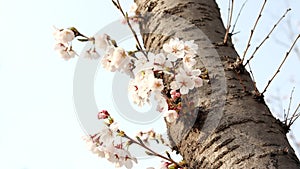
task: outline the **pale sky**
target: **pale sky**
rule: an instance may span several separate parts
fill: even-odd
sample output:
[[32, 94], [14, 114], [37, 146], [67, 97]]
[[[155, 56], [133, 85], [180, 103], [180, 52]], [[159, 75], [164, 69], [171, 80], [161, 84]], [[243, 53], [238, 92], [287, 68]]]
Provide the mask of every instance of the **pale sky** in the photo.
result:
[[[73, 81], [77, 58], [67, 62], [60, 58], [53, 48], [55, 42], [52, 36], [52, 25], [63, 28], [74, 26], [87, 35], [92, 35], [110, 23], [121, 18], [119, 13], [114, 7], [110, 1], [80, 0], [73, 1], [69, 0], [61, 1], [56, 0], [46, 1], [30, 0], [26, 1], [16, 0], [0, 0], [0, 35], [1, 39], [0, 72], [0, 168], [11, 169], [81, 169], [85, 168], [94, 169], [108, 169], [114, 167], [110, 163], [98, 158], [87, 150], [84, 142], [81, 138], [85, 133], [78, 120], [73, 101]], [[282, 116], [283, 109], [287, 109], [290, 92], [295, 85], [294, 103], [292, 109], [300, 102], [300, 83], [299, 72], [300, 57], [292, 54], [283, 68], [266, 93], [266, 98], [273, 101], [270, 107], [277, 115]], [[288, 48], [271, 39], [262, 49], [251, 64], [260, 90], [262, 90], [282, 60]], [[235, 30], [242, 31], [235, 37], [235, 45], [241, 55], [244, 50], [250, 29], [259, 10], [255, 1], [249, 1]], [[262, 21], [265, 25], [260, 25], [258, 33], [254, 38], [254, 43], [258, 44], [273, 26], [286, 9], [287, 4], [283, 2], [270, 2], [263, 16]], [[300, 4], [294, 0], [289, 0], [292, 10], [290, 14], [294, 32], [300, 33], [300, 19], [295, 16], [300, 16]], [[289, 32], [284, 25], [273, 34], [276, 38], [290, 44], [286, 37]], [[145, 168], [150, 166], [154, 163], [143, 160], [133, 168]], [[101, 94], [106, 95], [103, 97], [111, 98], [111, 94], [104, 91], [100, 94], [95, 94], [96, 100], [101, 100]], [[109, 78], [95, 77], [95, 86], [100, 85], [99, 81], [107, 80], [109, 85]], [[294, 132], [300, 141], [300, 132], [295, 129], [300, 127], [300, 122], [293, 126]], [[127, 122], [123, 122], [130, 128], [149, 128], [149, 126], [136, 126]], [[228, 3], [221, 4], [222, 14], [226, 14]], [[282, 100], [281, 104], [274, 102], [274, 96], [278, 96]], [[77, 50], [81, 51], [82, 46], [76, 43]], [[111, 99], [102, 99], [107, 101], [104, 105], [109, 104]], [[241, 6], [241, 2], [237, 2], [236, 6]], [[132, 3], [128, 1], [127, 7]]]

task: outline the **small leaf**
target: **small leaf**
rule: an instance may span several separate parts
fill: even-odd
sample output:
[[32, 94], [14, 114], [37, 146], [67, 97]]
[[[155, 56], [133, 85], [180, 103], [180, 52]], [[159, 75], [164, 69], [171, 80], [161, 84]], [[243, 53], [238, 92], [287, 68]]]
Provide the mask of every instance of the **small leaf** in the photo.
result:
[[166, 151], [166, 153], [169, 159], [172, 159], [168, 151]]
[[123, 131], [118, 131], [118, 136], [124, 137], [125, 136], [125, 132]]
[[118, 47], [118, 46], [115, 40], [111, 40], [111, 42], [114, 47]]
[[114, 119], [110, 116], [108, 118], [109, 125], [113, 123], [114, 123]]
[[179, 164], [180, 166], [184, 166], [187, 165], [187, 162], [184, 160], [180, 161]]
[[128, 51], [128, 55], [132, 56], [132, 54], [133, 56], [135, 52], [133, 51]]
[[69, 27], [71, 28], [67, 28], [72, 31], [73, 31], [73, 32], [75, 36], [76, 37], [80, 35], [81, 35], [78, 30], [74, 27]]
[[177, 167], [173, 166], [169, 166], [168, 169], [177, 169]]
[[76, 39], [81, 42], [85, 42], [89, 41], [89, 39]]
[[140, 144], [144, 145], [143, 141], [139, 138], [141, 137], [136, 136], [136, 138], [139, 142]]
[[133, 144], [133, 142], [129, 140], [129, 141], [126, 142], [126, 146], [131, 146], [129, 145]]
[[145, 152], [146, 154], [150, 156], [155, 156], [153, 153], [146, 151]]

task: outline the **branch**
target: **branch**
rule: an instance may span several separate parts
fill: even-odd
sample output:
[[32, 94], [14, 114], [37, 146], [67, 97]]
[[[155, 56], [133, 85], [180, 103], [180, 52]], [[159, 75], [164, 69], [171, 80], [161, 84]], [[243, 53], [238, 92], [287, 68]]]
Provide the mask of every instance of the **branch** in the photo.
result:
[[143, 49], [141, 44], [138, 38], [136, 33], [131, 24], [128, 17], [128, 14], [124, 12], [119, 1], [120, 0], [116, 0], [116, 2], [113, 0], [112, 1], [117, 8], [119, 9], [126, 21], [128, 26], [129, 26], [130, 29], [133, 34], [138, 46], [138, 47], [143, 54], [146, 58], [147, 59], [148, 59], [147, 55]]
[[287, 114], [284, 114], [285, 125], [286, 123], [287, 125], [287, 121], [288, 119], [291, 106], [292, 100], [293, 95], [295, 87], [292, 89], [292, 90], [289, 101], [289, 106], [288, 107]]
[[234, 24], [232, 30], [230, 34], [232, 34], [233, 36], [235, 28], [239, 18], [244, 7], [248, 0], [246, 0], [243, 4], [241, 8], [240, 9]]
[[297, 113], [299, 109], [300, 105], [300, 103], [299, 103], [296, 109], [291, 117], [288, 125], [287, 126], [289, 129], [291, 125], [299, 118], [300, 114], [300, 113]]
[[[231, 0], [231, 6], [232, 7], [229, 7], [228, 11], [228, 18], [226, 32], [223, 42], [223, 44], [227, 44], [227, 43], [229, 32], [231, 25], [233, 12], [234, 0]], [[230, 6], [230, 1], [230, 0], [229, 1], [229, 5]]]
[[278, 25], [283, 19], [289, 11], [291, 11], [290, 7], [289, 10], [288, 8], [282, 17], [281, 17], [273, 27], [271, 30], [261, 43], [257, 46], [255, 50], [252, 54], [251, 56], [244, 65], [245, 67], [251, 60], [251, 58], [252, 60], [254, 56], [260, 47], [264, 44], [267, 39], [269, 39], [270, 36]]
[[300, 37], [300, 33], [294, 41], [288, 52], [287, 52], [285, 57], [277, 70], [273, 77], [269, 80], [267, 85], [261, 94], [263, 95], [264, 94], [271, 83], [280, 71], [281, 68], [289, 55], [295, 45]]
[[129, 135], [124, 134], [123, 138], [124, 137], [128, 139], [133, 143], [138, 145], [149, 151], [152, 155], [159, 157], [172, 163], [179, 167], [183, 167], [179, 165], [181, 164], [179, 164], [172, 159], [170, 158], [168, 158], [157, 153], [151, 149], [141, 142], [139, 142], [135, 140], [128, 136]]
[[259, 92], [256, 86], [256, 82], [251, 68], [250, 63], [248, 64], [249, 70], [249, 71], [253, 80], [253, 84], [255, 88], [254, 90], [256, 94], [259, 94]]
[[[293, 30], [294, 25], [292, 24], [290, 18], [288, 18], [287, 21], [287, 27], [289, 29], [285, 31], [288, 32], [289, 32], [288, 37], [290, 40], [293, 40], [293, 38], [295, 34]], [[275, 41], [280, 44], [284, 46], [290, 46], [284, 42], [280, 39], [280, 40], [276, 38], [275, 37]], [[300, 59], [300, 49], [299, 47], [295, 47], [294, 50], [299, 59]]]
[[242, 58], [242, 64], [244, 60], [247, 52], [250, 46], [250, 43], [252, 39], [254, 32], [259, 21], [262, 15], [262, 13], [265, 7], [267, 0], [264, 0], [264, 2], [259, 14], [255, 22], [254, 26], [251, 31], [250, 34], [249, 39], [247, 43], [247, 45]]

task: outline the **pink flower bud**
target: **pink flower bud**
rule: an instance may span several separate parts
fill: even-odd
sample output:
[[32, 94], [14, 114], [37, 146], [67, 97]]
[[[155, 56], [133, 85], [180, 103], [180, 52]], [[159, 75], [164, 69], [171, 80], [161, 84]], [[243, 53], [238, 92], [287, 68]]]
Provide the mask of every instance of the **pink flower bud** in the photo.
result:
[[175, 97], [178, 98], [182, 95], [178, 92], [176, 94], [175, 92]]
[[99, 112], [98, 115], [98, 119], [107, 119], [110, 115], [107, 110], [103, 110]]
[[171, 95], [175, 95], [176, 94], [176, 90], [171, 90], [170, 93]]

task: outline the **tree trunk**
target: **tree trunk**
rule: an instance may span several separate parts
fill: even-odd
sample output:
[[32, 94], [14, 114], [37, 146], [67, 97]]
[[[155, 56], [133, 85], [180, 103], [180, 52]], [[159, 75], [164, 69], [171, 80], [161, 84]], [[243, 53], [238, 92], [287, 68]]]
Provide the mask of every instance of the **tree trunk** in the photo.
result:
[[300, 168], [300, 163], [289, 143], [286, 137], [287, 130], [282, 123], [274, 118], [264, 101], [262, 97], [255, 95], [255, 87], [248, 73], [243, 66], [239, 67], [234, 64], [238, 56], [229, 38], [227, 45], [219, 45], [223, 40], [225, 34], [225, 30], [220, 17], [220, 12], [215, 0], [135, 0], [138, 6], [138, 12], [143, 20], [140, 24], [140, 29], [146, 49], [154, 51], [160, 50], [163, 44], [168, 41], [171, 37], [177, 37], [184, 40], [194, 40], [199, 46], [197, 61], [197, 67], [208, 71], [209, 81], [205, 82], [204, 86], [190, 91], [188, 95], [183, 98], [183, 107], [180, 113], [180, 117], [176, 123], [168, 126], [168, 133], [170, 141], [174, 147], [183, 157], [187, 161], [189, 169], [210, 168], [280, 168], [296, 169]]

